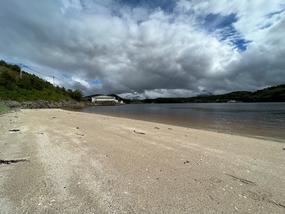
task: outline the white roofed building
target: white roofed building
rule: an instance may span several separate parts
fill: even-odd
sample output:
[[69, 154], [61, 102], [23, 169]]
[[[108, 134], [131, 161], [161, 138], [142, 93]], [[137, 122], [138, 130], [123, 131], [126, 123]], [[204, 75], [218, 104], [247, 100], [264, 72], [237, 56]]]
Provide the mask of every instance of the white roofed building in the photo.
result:
[[94, 95], [96, 96], [92, 96], [90, 97], [91, 102], [97, 105], [110, 105], [123, 104], [123, 102], [119, 100], [115, 97], [114, 96], [98, 95]]

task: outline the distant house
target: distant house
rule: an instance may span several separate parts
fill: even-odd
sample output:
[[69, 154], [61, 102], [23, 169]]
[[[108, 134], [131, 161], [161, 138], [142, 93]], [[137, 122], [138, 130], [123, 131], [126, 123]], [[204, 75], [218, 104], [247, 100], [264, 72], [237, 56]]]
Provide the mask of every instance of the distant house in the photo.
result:
[[123, 104], [125, 103], [121, 100], [117, 99], [117, 97], [109, 95], [90, 95], [92, 96], [88, 96], [88, 100], [92, 102], [93, 104], [98, 105], [112, 105]]
[[237, 101], [235, 100], [231, 100], [227, 101], [227, 103], [237, 103]]

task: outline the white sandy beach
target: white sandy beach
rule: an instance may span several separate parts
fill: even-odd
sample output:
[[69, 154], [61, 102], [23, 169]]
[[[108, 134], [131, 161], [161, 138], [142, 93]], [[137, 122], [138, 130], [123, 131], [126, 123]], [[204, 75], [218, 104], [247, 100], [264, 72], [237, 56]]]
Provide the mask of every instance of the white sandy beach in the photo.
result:
[[[0, 157], [2, 161], [0, 165], [0, 213], [139, 213], [285, 213], [285, 157], [284, 144], [271, 141], [231, 135], [162, 124], [100, 115], [50, 109], [52, 110], [23, 110], [0, 116]], [[13, 161], [22, 159], [17, 164]]]

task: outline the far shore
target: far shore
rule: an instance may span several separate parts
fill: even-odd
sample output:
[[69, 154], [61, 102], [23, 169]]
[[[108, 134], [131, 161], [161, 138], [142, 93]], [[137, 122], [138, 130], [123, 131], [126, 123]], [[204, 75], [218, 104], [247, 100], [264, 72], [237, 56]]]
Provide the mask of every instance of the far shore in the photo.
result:
[[27, 109], [8, 113], [0, 116], [0, 210], [4, 213], [284, 213], [285, 209], [285, 148], [284, 144], [266, 139], [258, 139], [249, 137], [226, 134], [171, 125], [109, 116], [56, 109]]

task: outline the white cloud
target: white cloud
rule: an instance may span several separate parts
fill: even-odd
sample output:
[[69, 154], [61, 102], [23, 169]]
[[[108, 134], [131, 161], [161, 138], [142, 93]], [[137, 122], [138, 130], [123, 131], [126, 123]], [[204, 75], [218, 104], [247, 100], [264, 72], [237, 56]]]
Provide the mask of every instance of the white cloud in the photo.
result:
[[188, 1], [187, 3], [192, 4], [196, 15], [203, 15], [211, 13], [224, 15], [237, 14], [238, 20], [234, 25], [238, 32], [239, 32], [248, 40], [252, 40], [256, 42], [258, 39], [264, 32], [262, 32], [262, 26], [278, 24], [284, 17], [284, 14], [280, 14], [275, 16], [269, 16], [269, 14], [285, 9], [285, 4], [283, 0], [274, 0], [270, 1], [266, 0], [251, 1], [245, 0], [234, 0], [230, 1], [226, 0], [218, 0], [220, 1], [212, 0], [203, 1], [197, 0]]
[[[152, 9], [140, 7], [129, 7], [112, 0], [103, 1], [95, 0], [77, 0], [45, 1], [44, 6], [36, 0], [29, 0], [29, 4], [15, 0], [11, 0], [0, 3], [0, 13], [4, 19], [0, 19], [0, 26], [2, 30], [0, 37], [0, 51], [9, 58], [13, 57], [39, 65], [46, 70], [58, 71], [59, 77], [61, 73], [68, 74], [69, 78], [58, 78], [62, 84], [68, 87], [79, 87], [87, 93], [98, 92], [121, 93], [129, 97], [135, 91], [141, 96], [151, 97], [160, 96], [185, 96], [203, 93], [200, 89], [213, 92], [227, 91], [239, 89], [254, 89], [263, 86], [280, 83], [285, 79], [284, 50], [284, 13], [271, 14], [283, 8], [282, 1], [240, 1], [236, 0], [230, 1], [223, 0], [215, 1], [182, 0], [178, 1], [173, 13], [167, 13], [160, 9]], [[252, 41], [245, 52], [239, 52], [233, 44], [226, 40], [222, 41], [218, 35], [219, 32], [209, 33], [200, 24], [198, 19], [210, 13], [224, 15], [235, 14], [238, 19], [234, 26], [236, 31], [240, 33], [240, 37]], [[101, 80], [100, 88], [90, 84], [90, 80]]]
[[78, 77], [74, 76], [71, 78], [72, 80], [73, 81], [80, 84], [86, 88], [89, 89], [91, 88], [91, 86], [86, 80], [82, 79], [81, 79]]

